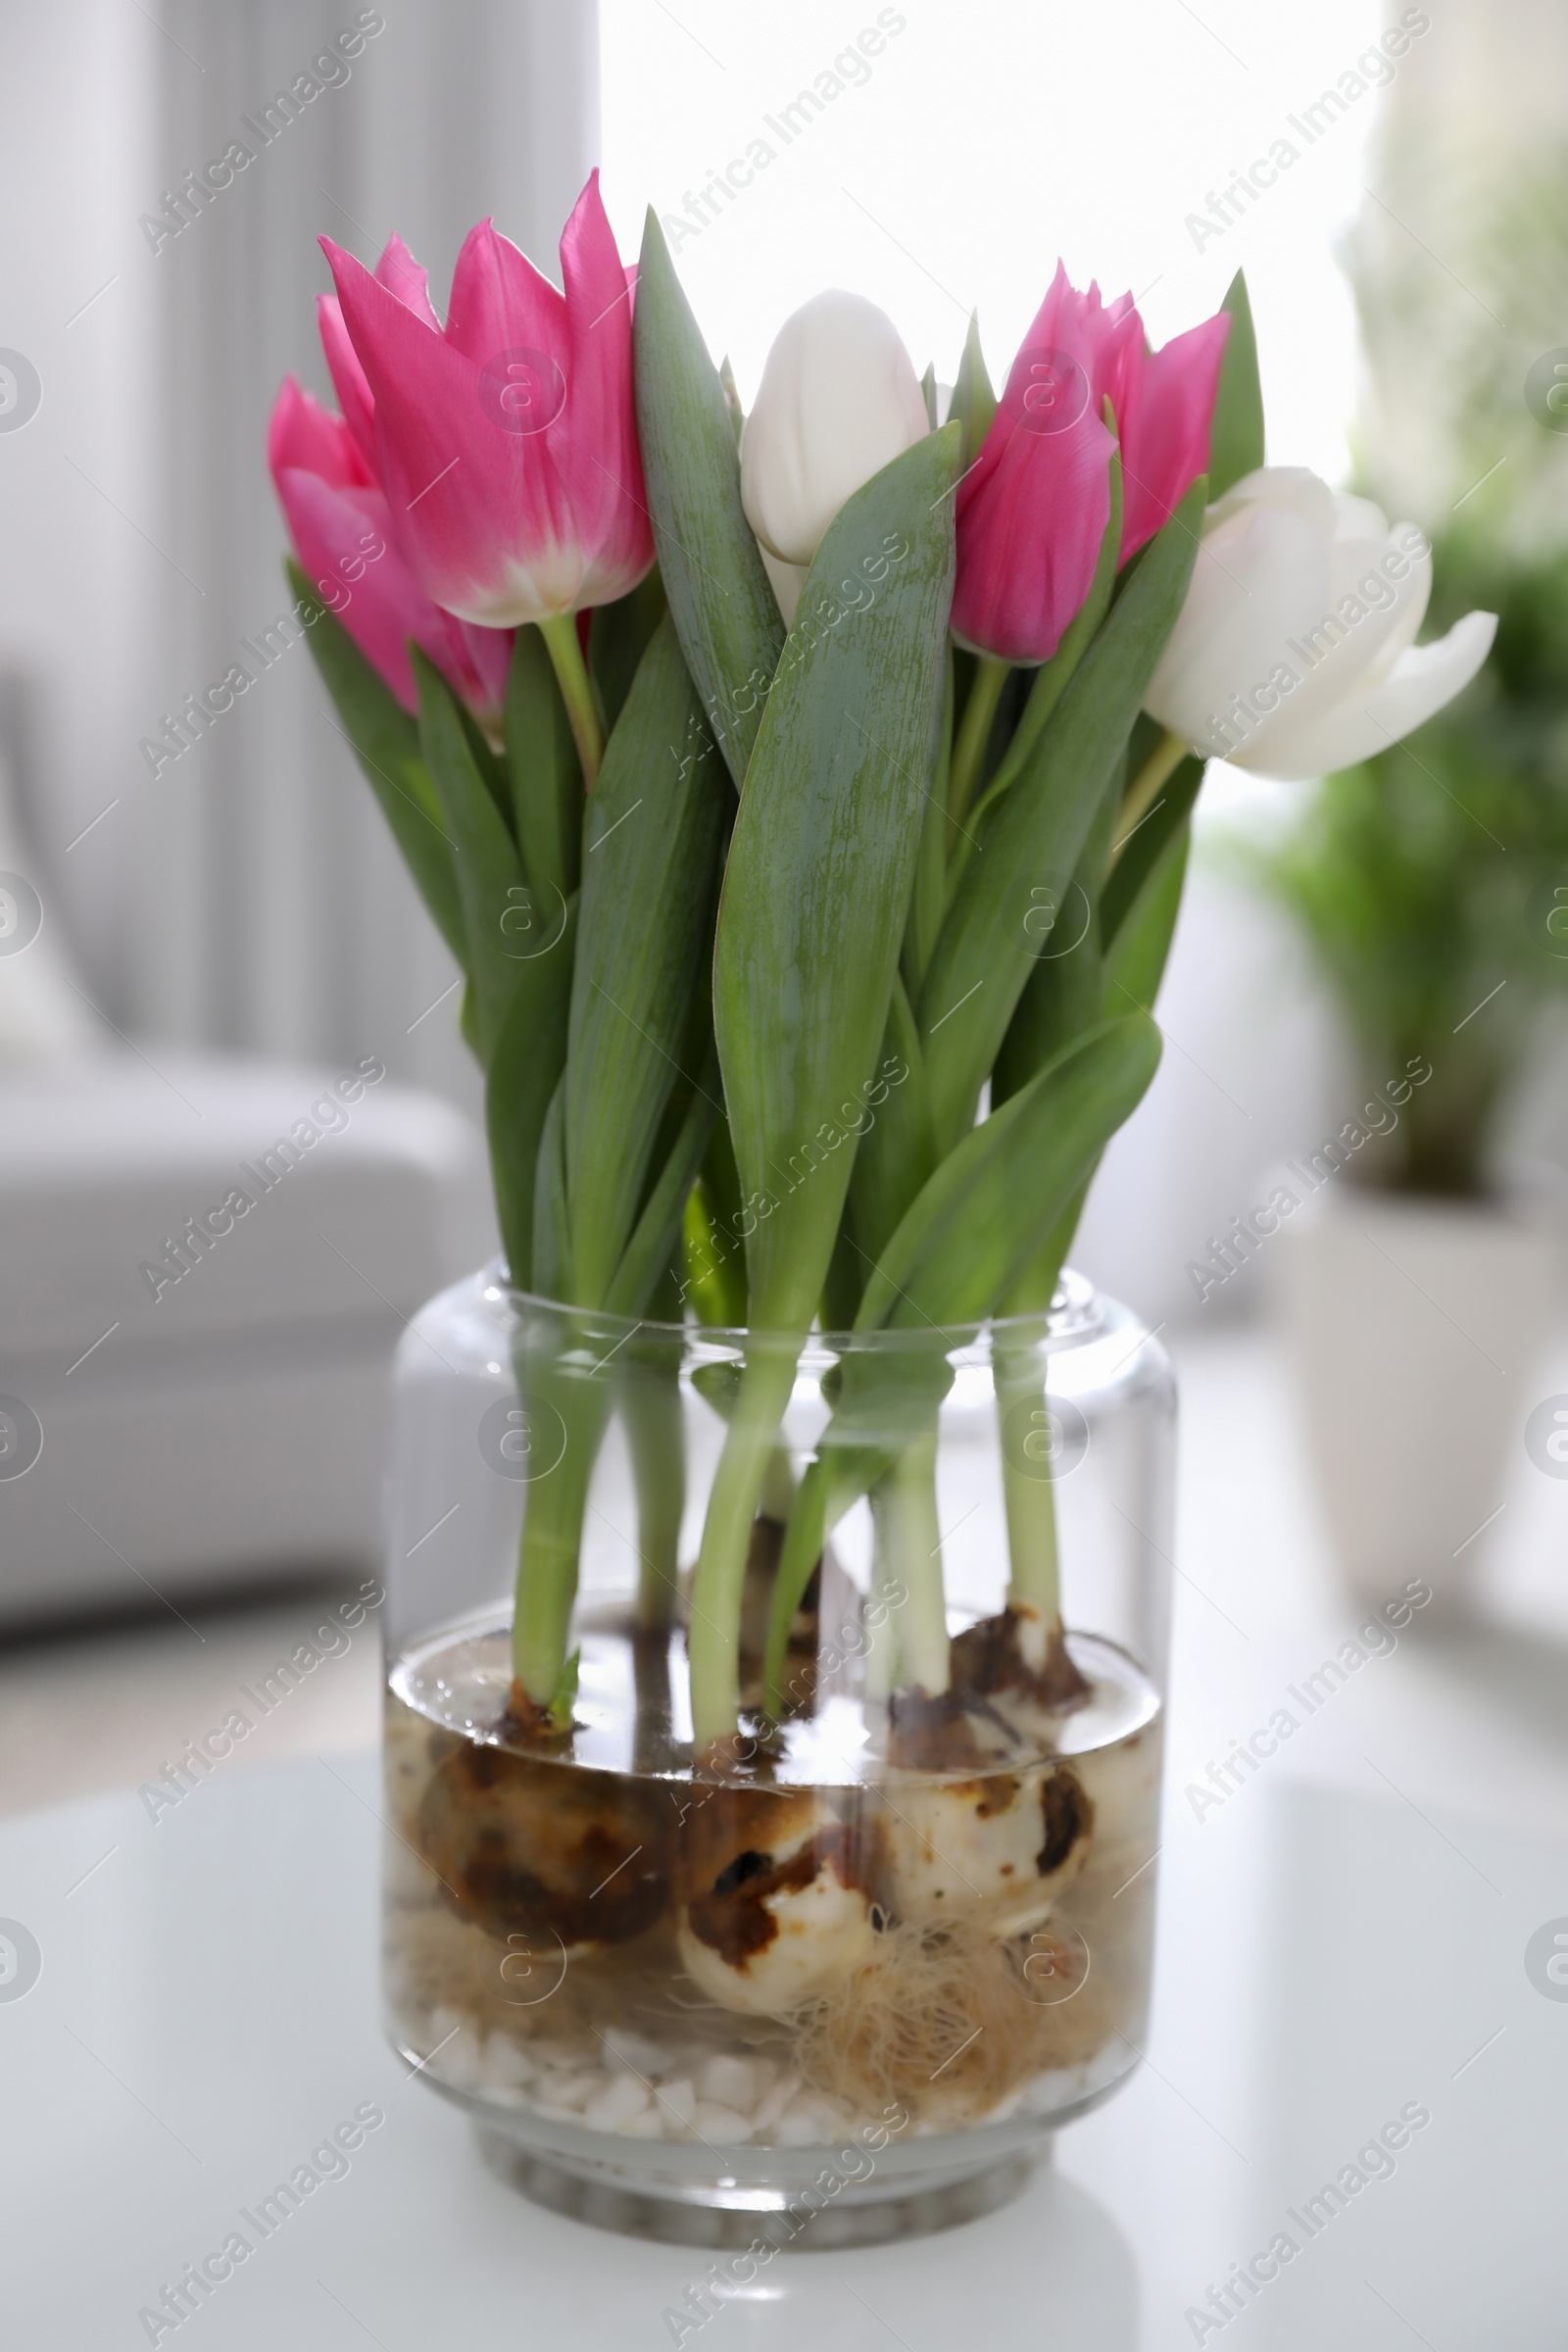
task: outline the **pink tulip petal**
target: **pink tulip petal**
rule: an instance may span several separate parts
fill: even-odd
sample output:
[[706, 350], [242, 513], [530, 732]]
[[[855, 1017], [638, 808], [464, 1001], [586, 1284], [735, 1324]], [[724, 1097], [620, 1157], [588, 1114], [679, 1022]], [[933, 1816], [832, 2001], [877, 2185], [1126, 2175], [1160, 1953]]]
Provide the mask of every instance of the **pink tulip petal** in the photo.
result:
[[596, 550], [583, 602], [609, 601], [645, 573], [654, 556], [633, 404], [626, 396], [632, 373], [632, 328], [635, 272], [622, 268], [593, 172], [563, 233], [561, 251], [569, 341], [569, 372], [570, 492], [584, 536]]
[[345, 422], [368, 471], [373, 473], [375, 459], [373, 412], [374, 404], [368, 380], [351, 342], [337, 298], [323, 295], [317, 302], [318, 331], [324, 355]]
[[390, 502], [400, 548], [432, 601], [470, 624], [505, 626], [612, 600], [628, 591], [652, 564], [654, 553], [636, 439], [632, 391], [630, 276], [619, 261], [594, 177], [586, 185], [562, 240], [563, 294], [486, 220], [469, 233], [459, 259], [445, 334], [329, 240], [323, 238], [347, 330], [373, 401], [375, 470]]
[[[953, 627], [964, 642], [1016, 662], [1048, 660], [1088, 593], [1109, 511], [1108, 455], [1120, 438], [1125, 505], [1121, 561], [1152, 537], [1206, 463], [1209, 425], [1228, 319], [1211, 320], [1150, 357], [1142, 321], [1130, 293], [1103, 303], [1097, 283], [1075, 290], [1060, 263], [1015, 360], [978, 461], [958, 488], [958, 555]], [[1103, 423], [1108, 402], [1114, 432]]]
[[289, 375], [280, 388], [268, 427], [268, 462], [274, 473], [282, 466], [300, 467], [337, 486], [368, 484], [373, 478], [342, 417], [330, 413]]
[[374, 271], [377, 280], [433, 329], [440, 330], [440, 321], [430, 301], [426, 273], [398, 234], [394, 232], [389, 238]]
[[513, 632], [468, 627], [432, 604], [395, 551], [386, 501], [374, 488], [335, 486], [303, 469], [285, 466], [274, 479], [299, 560], [318, 594], [408, 710], [416, 710], [416, 693], [408, 649], [410, 639], [418, 644], [491, 733], [499, 728], [513, 643]]
[[1207, 469], [1211, 419], [1230, 320], [1223, 312], [1175, 338], [1141, 364], [1132, 400], [1121, 421], [1125, 506], [1120, 560], [1124, 562], [1160, 529], [1193, 481]]
[[[433, 600], [469, 620], [490, 621], [508, 582], [508, 550], [516, 534], [514, 453], [519, 439], [481, 414], [479, 370], [371, 277], [354, 258], [324, 240], [350, 335], [364, 365], [375, 405], [377, 466], [409, 563]], [[559, 517], [530, 514], [530, 545], [546, 534], [557, 543], [564, 537], [564, 513]]]
[[283, 467], [274, 478], [296, 554], [314, 589], [408, 710], [416, 709], [416, 695], [406, 644], [432, 609], [392, 548], [385, 503], [374, 490], [345, 491], [299, 467]]
[[446, 333], [448, 344], [482, 368], [513, 350], [536, 350], [563, 367], [566, 357], [565, 300], [549, 279], [487, 220], [478, 222], [465, 240], [455, 269]]
[[[463, 621], [432, 607], [437, 619], [447, 625], [452, 651], [451, 662], [433, 650], [431, 656], [484, 722], [497, 732], [504, 708], [515, 633], [514, 629], [484, 627]], [[472, 678], [471, 689], [461, 684], [458, 671]]]
[[1067, 430], [1040, 433], [1010, 420], [1000, 408], [980, 458], [958, 490], [958, 560], [952, 626], [964, 643], [1016, 662], [1037, 663], [1050, 658], [1089, 592], [1109, 514], [1109, 457], [1115, 438], [1087, 408]]
[[408, 710], [416, 709], [415, 686], [407, 649], [410, 638], [420, 645], [490, 732], [498, 731], [512, 651], [512, 631], [470, 627], [432, 604], [395, 548], [387, 501], [368, 474], [343, 418], [331, 415], [289, 378], [280, 389], [268, 429], [269, 462], [297, 555], [314, 589]]

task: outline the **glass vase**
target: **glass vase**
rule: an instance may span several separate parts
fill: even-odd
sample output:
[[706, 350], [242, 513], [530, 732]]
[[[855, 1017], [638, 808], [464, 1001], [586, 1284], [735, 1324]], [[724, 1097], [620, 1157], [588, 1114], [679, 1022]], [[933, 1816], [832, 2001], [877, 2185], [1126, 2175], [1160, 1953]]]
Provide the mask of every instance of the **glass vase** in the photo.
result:
[[[389, 2035], [426, 2082], [474, 2118], [489, 2161], [536, 2198], [612, 2226], [720, 2246], [836, 2245], [961, 2219], [1012, 2193], [1056, 2128], [1102, 2101], [1137, 2061], [1150, 1988], [1170, 1571], [1174, 1390], [1166, 1357], [1130, 1312], [1065, 1274], [1050, 1314], [967, 1331], [772, 1337], [621, 1318], [514, 1294], [494, 1267], [433, 1298], [408, 1331], [394, 1372], [387, 1491], [385, 1986]], [[723, 1610], [694, 1568], [716, 1473], [743, 1441], [756, 1446], [758, 1503]], [[737, 1704], [722, 1738], [707, 1719], [726, 1673]], [[565, 1659], [547, 1711], [536, 1661]], [[745, 1399], [774, 1397], [764, 1425]]]

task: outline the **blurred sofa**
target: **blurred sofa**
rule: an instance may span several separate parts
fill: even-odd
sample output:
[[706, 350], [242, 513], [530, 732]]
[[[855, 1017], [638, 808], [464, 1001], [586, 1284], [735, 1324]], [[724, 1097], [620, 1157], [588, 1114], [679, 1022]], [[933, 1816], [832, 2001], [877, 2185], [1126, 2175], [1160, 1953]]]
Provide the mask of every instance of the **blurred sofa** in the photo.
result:
[[392, 1086], [373, 1055], [318, 1068], [135, 1048], [109, 1054], [90, 1049], [0, 1067], [0, 1625], [130, 1605], [167, 1606], [193, 1592], [375, 1561], [385, 1379], [393, 1347], [416, 1306], [492, 1248], [482, 1141], [472, 1123], [438, 1099]]

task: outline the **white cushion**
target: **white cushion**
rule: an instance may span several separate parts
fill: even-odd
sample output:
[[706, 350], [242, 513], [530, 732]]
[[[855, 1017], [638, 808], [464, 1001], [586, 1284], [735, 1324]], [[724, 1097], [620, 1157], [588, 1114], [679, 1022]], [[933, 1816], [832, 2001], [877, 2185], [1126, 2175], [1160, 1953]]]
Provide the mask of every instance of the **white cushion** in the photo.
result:
[[[121, 1327], [93, 1360], [103, 1368], [138, 1347], [298, 1322], [410, 1313], [457, 1271], [455, 1220], [467, 1219], [474, 1263], [484, 1249], [476, 1208], [485, 1174], [473, 1125], [435, 1098], [373, 1082], [347, 1104], [332, 1090], [356, 1066], [319, 1070], [156, 1052], [156, 1065], [128, 1054], [0, 1073], [0, 1360], [39, 1356], [62, 1371], [113, 1324]], [[254, 1202], [221, 1239], [186, 1245], [191, 1270], [159, 1281], [159, 1262], [188, 1216], [202, 1220], [236, 1189]], [[264, 1164], [280, 1141], [289, 1149]]]
[[25, 847], [17, 816], [11, 766], [0, 749], [0, 1069], [67, 1054], [85, 1054], [112, 1042], [111, 1033], [87, 1002], [72, 953], [58, 921], [52, 889], [39, 889], [39, 869]]
[[[32, 1616], [86, 1602], [125, 1605], [239, 1578], [374, 1561], [386, 1367], [405, 1323], [425, 1298], [494, 1249], [482, 1138], [449, 1104], [357, 1073], [354, 1060], [324, 1071], [153, 1050], [155, 1063], [132, 1053], [0, 1072], [0, 1401], [18, 1399], [43, 1430], [42, 1453], [22, 1475], [10, 1475], [0, 1443], [0, 1619]], [[252, 1204], [205, 1245], [185, 1228], [238, 1194]], [[183, 1234], [186, 1270], [165, 1249]]]

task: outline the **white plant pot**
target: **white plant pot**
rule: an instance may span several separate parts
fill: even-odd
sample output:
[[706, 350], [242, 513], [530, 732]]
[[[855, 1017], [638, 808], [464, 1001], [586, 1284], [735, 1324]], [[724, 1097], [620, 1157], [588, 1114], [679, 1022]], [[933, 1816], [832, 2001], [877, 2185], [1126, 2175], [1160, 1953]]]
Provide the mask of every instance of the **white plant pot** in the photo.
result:
[[1497, 1208], [1374, 1192], [1341, 1182], [1283, 1226], [1277, 1281], [1309, 1458], [1341, 1569], [1357, 1599], [1382, 1602], [1412, 1578], [1425, 1579], [1439, 1602], [1463, 1594], [1486, 1544], [1480, 1531], [1500, 1505], [1507, 1460], [1534, 1401], [1533, 1376], [1559, 1316], [1562, 1253], [1557, 1234]]

